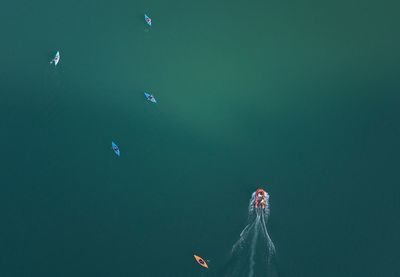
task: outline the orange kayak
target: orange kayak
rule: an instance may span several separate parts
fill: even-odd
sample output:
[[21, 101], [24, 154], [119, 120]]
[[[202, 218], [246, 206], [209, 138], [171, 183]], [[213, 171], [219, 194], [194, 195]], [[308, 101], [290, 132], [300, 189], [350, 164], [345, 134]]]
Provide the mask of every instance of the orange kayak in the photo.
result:
[[206, 268], [208, 268], [208, 266], [206, 262], [205, 263], [204, 259], [196, 255], [194, 255], [194, 257], [198, 263], [199, 264], [203, 267]]

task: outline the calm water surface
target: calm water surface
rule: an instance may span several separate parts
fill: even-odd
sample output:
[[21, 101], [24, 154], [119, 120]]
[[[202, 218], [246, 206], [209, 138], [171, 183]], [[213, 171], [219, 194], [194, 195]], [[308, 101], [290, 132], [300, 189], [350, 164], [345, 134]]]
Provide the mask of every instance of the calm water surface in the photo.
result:
[[[261, 185], [271, 194], [271, 215], [268, 227], [277, 250], [276, 258], [281, 276], [387, 276], [398, 276], [399, 207], [399, 68], [398, 3], [394, 1], [256, 1], [135, 1], [42, 0], [38, 1], [5, 1], [0, 10], [0, 139], [2, 146], [0, 150], [0, 275], [5, 277], [34, 276], [216, 276], [227, 260], [232, 246], [246, 223], [248, 201], [252, 192]], [[194, 252], [211, 260], [210, 270], [205, 272], [193, 261]], [[58, 49], [62, 59], [56, 69], [47, 63]], [[143, 99], [145, 89], [154, 94], [159, 104], [152, 105]], [[117, 142], [122, 156], [118, 159], [110, 149], [111, 140]], [[153, 18], [153, 27], [149, 30], [142, 19], [145, 12]]]

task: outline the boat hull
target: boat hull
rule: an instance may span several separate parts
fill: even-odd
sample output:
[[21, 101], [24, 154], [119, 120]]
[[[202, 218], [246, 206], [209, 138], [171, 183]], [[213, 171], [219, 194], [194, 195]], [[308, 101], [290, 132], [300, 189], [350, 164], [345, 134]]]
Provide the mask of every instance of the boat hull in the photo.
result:
[[150, 17], [148, 17], [145, 13], [144, 18], [146, 23], [151, 27], [152, 25], [152, 21]]
[[208, 266], [204, 259], [199, 256], [195, 255], [194, 256], [194, 257], [198, 264], [205, 268], [208, 268]]
[[114, 152], [117, 156], [120, 156], [120, 151], [118, 146], [113, 142], [112, 143], [111, 147]]

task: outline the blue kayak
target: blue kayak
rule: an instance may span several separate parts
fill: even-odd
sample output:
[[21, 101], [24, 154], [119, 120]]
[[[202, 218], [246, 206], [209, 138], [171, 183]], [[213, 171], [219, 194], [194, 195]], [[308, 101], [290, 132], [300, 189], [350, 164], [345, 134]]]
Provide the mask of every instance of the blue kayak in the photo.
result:
[[145, 13], [144, 18], [147, 24], [151, 27], [152, 25], [152, 20], [149, 16], [148, 17]]
[[120, 156], [120, 151], [117, 145], [115, 144], [117, 143], [112, 142], [112, 149], [117, 156]]
[[157, 102], [153, 95], [148, 93], [144, 92], [144, 94], [147, 100], [153, 103], [157, 103]]

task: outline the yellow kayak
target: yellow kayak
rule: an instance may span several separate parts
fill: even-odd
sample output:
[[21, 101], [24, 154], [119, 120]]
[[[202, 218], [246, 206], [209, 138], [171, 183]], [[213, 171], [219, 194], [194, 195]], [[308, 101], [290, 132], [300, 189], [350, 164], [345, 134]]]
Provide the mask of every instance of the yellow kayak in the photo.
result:
[[199, 256], [195, 255], [194, 256], [195, 259], [202, 267], [207, 268], [208, 268], [208, 266], [204, 259]]

